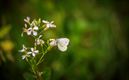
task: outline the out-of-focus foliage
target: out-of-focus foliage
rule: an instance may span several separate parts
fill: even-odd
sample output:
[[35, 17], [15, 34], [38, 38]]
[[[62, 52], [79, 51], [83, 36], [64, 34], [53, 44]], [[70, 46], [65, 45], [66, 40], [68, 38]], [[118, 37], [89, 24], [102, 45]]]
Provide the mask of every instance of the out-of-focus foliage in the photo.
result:
[[6, 26], [2, 26], [2, 29], [0, 31], [0, 38], [4, 38], [4, 36], [6, 36], [9, 32], [11, 27], [8, 25]]
[[14, 47], [14, 46], [13, 42], [9, 39], [6, 38], [7, 35], [9, 35], [9, 32], [11, 28], [11, 26], [7, 25], [6, 26], [2, 26], [1, 30], [0, 31], [0, 40], [1, 38], [0, 45], [0, 63], [5, 62], [6, 62], [6, 58], [7, 59], [11, 61], [14, 61], [14, 59], [12, 55], [12, 51]]
[[[0, 60], [4, 60], [3, 56], [7, 56], [8, 54], [12, 54], [13, 61], [8, 60], [3, 62], [1, 62], [0, 69], [0, 74], [1, 72], [0, 78], [4, 80], [25, 80], [25, 76], [27, 80], [32, 80], [32, 74], [29, 74], [29, 67], [21, 58], [21, 54], [17, 51], [22, 48], [20, 46], [23, 44], [31, 45], [32, 41], [30, 38], [26, 39], [21, 37], [22, 28], [24, 25], [23, 19], [27, 16], [34, 18], [41, 18], [47, 20], [53, 20], [58, 28], [53, 30], [49, 30], [45, 36], [46, 37], [52, 36], [55, 37], [60, 37], [65, 36], [70, 39], [70, 46], [68, 47], [68, 51], [64, 52], [65, 53], [60, 54], [60, 52], [54, 49], [48, 53], [45, 57], [44, 63], [40, 66], [39, 66], [42, 71], [44, 71], [43, 76], [45, 80], [129, 80], [129, 65], [128, 60], [129, 62], [128, 39], [128, 33], [129, 35], [128, 29], [129, 23], [128, 25], [129, 18], [128, 13], [129, 15], [128, 1], [124, 0], [119, 1], [111, 0], [0, 0], [0, 11], [1, 9], [0, 18]], [[12, 26], [8, 26], [9, 23]], [[3, 25], [8, 25], [3, 27]]]

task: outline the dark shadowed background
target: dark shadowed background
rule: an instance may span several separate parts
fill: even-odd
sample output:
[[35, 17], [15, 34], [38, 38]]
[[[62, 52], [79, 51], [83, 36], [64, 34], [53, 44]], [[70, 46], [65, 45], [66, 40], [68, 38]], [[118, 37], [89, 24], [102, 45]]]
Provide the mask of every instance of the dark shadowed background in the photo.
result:
[[56, 30], [47, 32], [54, 36], [61, 37], [68, 37], [70, 40], [70, 44], [67, 51], [63, 53], [58, 50], [54, 48], [45, 56], [45, 60], [40, 67], [41, 70], [43, 70], [44, 74], [43, 76], [45, 80], [129, 80], [129, 0], [0, 0], [0, 80], [35, 80], [32, 78], [32, 74], [30, 74], [30, 67], [21, 59], [21, 55], [18, 51], [21, 47], [23, 43], [30, 44], [31, 40], [26, 37], [22, 38], [21, 36], [22, 28], [24, 27], [24, 23], [23, 19], [27, 16], [31, 16], [31, 19], [37, 18], [41, 18], [49, 21], [53, 20], [57, 26]]

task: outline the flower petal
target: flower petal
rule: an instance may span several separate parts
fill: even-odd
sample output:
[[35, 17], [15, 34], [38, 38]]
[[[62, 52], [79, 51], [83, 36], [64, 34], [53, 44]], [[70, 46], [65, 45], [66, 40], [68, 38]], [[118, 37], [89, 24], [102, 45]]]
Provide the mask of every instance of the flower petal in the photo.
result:
[[38, 38], [36, 41], [36, 45], [37, 43], [39, 46], [40, 42]]
[[38, 27], [36, 26], [35, 25], [33, 29], [35, 30], [38, 30]]
[[27, 49], [24, 44], [23, 45], [23, 49]]
[[32, 53], [32, 56], [35, 57], [35, 53]]
[[34, 48], [31, 48], [32, 53], [34, 50]]
[[27, 16], [27, 20], [30, 21], [30, 17]]
[[35, 50], [34, 53], [39, 53], [39, 51], [37, 50]]
[[41, 38], [43, 36], [41, 35], [37, 38]]
[[46, 23], [50, 23], [48, 21], [44, 20], [41, 21], [46, 24]]
[[51, 24], [55, 22], [53, 21], [50, 22]]
[[54, 28], [57, 26], [53, 24], [50, 26]]
[[23, 43], [22, 47], [24, 47], [20, 50], [19, 51], [19, 52], [23, 52], [27, 50], [27, 49]]
[[59, 44], [57, 45], [59, 50], [63, 52], [67, 50], [67, 46], [62, 46]]
[[31, 32], [29, 31], [28, 30], [27, 35], [31, 35]]
[[33, 28], [29, 28], [28, 30], [27, 28], [27, 35], [31, 35], [32, 29]]
[[35, 31], [33, 31], [33, 35], [36, 36], [37, 36], [37, 32]]
[[22, 55], [22, 56], [23, 61], [26, 57], [25, 55]]
[[26, 17], [28, 18], [24, 19], [25, 22], [29, 23], [30, 19], [30, 17]]
[[27, 24], [24, 24], [25, 28], [27, 28]]
[[27, 54], [32, 54], [32, 52], [27, 52]]
[[26, 50], [23, 49], [21, 50], [18, 51], [20, 52], [24, 52]]

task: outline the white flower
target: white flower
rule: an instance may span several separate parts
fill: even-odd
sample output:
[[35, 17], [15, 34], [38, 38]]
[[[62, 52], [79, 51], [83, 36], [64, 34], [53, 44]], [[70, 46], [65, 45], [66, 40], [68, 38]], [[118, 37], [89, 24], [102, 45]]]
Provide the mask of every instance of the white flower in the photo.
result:
[[[27, 50], [27, 49], [23, 43], [23, 47], [20, 51], [19, 49], [19, 52], [26, 52]], [[22, 54], [22, 59], [24, 59], [30, 56], [31, 55], [25, 54], [23, 56]]]
[[44, 43], [45, 42], [41, 39], [39, 39], [43, 36], [41, 35], [36, 39], [35, 40], [35, 44], [38, 45], [43, 45]]
[[33, 54], [31, 55], [35, 57], [36, 54], [40, 52], [39, 51], [33, 48], [31, 48], [31, 52], [26, 53], [29, 54]]
[[35, 36], [37, 36], [37, 32], [35, 32], [39, 29], [38, 28], [37, 26], [32, 27], [34, 28], [31, 27], [26, 30], [27, 34], [27, 35], [31, 35], [31, 34]]
[[46, 27], [43, 29], [46, 30], [49, 28], [55, 28], [57, 26], [53, 24], [55, 22], [53, 21], [49, 22], [44, 20], [41, 21], [44, 23], [45, 23]]
[[54, 39], [50, 39], [50, 46], [57, 46], [59, 50], [63, 52], [67, 50], [67, 47], [69, 43], [69, 39], [67, 38], [61, 38], [57, 39], [56, 40]]
[[19, 52], [25, 52], [27, 49], [23, 43], [23, 47], [20, 51], [19, 49]]
[[27, 54], [23, 55], [22, 56], [23, 61], [24, 59], [31, 56]]
[[58, 44], [55, 42], [58, 42], [54, 39], [49, 39], [50, 43], [49, 42], [50, 46], [56, 46]]
[[25, 17], [27, 18], [23, 20], [27, 23], [30, 23], [30, 17]]

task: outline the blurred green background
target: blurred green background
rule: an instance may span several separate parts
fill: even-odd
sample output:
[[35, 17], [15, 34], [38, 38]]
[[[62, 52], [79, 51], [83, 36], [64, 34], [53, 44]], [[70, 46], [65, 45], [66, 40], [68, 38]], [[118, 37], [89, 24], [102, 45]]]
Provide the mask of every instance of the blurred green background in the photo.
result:
[[54, 47], [45, 57], [45, 61], [40, 67], [41, 70], [44, 71], [43, 76], [45, 80], [129, 80], [129, 49], [128, 51], [129, 45], [129, 16], [129, 2], [126, 0], [0, 0], [0, 80], [35, 80], [32, 78], [32, 74], [30, 74], [30, 67], [21, 59], [21, 55], [18, 51], [21, 47], [23, 43], [27, 44], [31, 41], [27, 38], [22, 38], [21, 36], [22, 28], [24, 27], [24, 23], [23, 19], [27, 16], [31, 16], [31, 19], [37, 18], [41, 18], [49, 21], [53, 20], [58, 27], [54, 31], [49, 31], [48, 35], [51, 34], [58, 37], [68, 37], [70, 40], [70, 44], [67, 51], [63, 53], [58, 50]]

